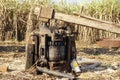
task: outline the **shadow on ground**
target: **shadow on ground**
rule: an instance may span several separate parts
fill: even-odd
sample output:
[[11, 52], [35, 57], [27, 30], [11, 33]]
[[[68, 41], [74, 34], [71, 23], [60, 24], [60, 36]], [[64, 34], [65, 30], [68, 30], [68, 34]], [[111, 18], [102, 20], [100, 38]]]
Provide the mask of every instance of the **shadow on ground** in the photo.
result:
[[119, 54], [120, 56], [120, 51], [117, 50], [119, 49], [112, 49], [112, 50], [105, 48], [81, 48], [83, 49], [78, 49], [78, 52], [83, 52], [89, 54], [95, 55], [104, 54], [112, 55]]
[[25, 52], [25, 46], [0, 46], [0, 52]]

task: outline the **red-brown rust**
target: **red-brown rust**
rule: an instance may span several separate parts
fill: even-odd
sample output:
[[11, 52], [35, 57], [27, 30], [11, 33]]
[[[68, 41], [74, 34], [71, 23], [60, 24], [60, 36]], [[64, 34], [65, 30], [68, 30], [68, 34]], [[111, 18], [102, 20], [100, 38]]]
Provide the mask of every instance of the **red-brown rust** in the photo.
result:
[[102, 39], [102, 40], [97, 42], [97, 45], [104, 48], [110, 48], [108, 49], [115, 48], [119, 48], [120, 46], [120, 39]]
[[66, 66], [66, 61], [62, 61], [58, 62], [49, 62], [50, 71], [51, 70], [58, 70], [62, 71], [67, 70], [67, 66], [66, 68], [67, 64]]

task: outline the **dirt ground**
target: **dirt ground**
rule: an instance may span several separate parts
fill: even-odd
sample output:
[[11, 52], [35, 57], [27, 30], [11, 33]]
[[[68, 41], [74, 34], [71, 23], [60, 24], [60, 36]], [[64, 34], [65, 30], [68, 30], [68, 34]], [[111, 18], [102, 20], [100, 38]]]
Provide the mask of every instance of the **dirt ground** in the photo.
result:
[[[87, 58], [90, 59], [95, 60], [101, 62], [101, 65], [100, 65], [93, 69], [83, 69], [81, 73], [77, 76], [78, 80], [80, 79], [81, 80], [120, 80], [120, 52], [119, 48], [118, 50], [112, 50], [112, 51], [107, 49], [95, 47], [96, 46], [83, 46], [85, 47], [81, 47], [76, 50], [78, 50], [77, 57]], [[50, 75], [43, 73], [42, 75], [38, 75], [32, 74], [24, 69], [25, 67], [25, 52], [19, 52], [21, 53], [15, 52], [1, 52], [0, 55], [0, 65], [3, 65], [8, 67], [9, 69], [9, 71], [4, 73], [2, 72], [0, 72], [0, 80], [69, 80], [66, 78], [60, 78]]]

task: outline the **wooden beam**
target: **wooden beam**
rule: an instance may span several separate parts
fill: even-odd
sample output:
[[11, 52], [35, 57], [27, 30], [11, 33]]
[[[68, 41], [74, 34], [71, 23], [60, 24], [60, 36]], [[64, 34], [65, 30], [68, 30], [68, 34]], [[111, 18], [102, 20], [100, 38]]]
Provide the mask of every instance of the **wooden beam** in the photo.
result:
[[120, 24], [117, 24], [110, 22], [97, 19], [85, 16], [81, 16], [83, 15], [79, 16], [81, 17], [69, 15], [61, 13], [55, 13], [54, 18], [57, 19], [67, 22], [72, 23], [79, 24], [80, 25], [89, 27], [103, 30], [115, 33], [120, 34]]
[[49, 74], [55, 75], [56, 76], [68, 78], [74, 80], [76, 78], [72, 75], [71, 75], [63, 73], [53, 70], [49, 70], [49, 69], [37, 66], [38, 67], [36, 67], [38, 71]]

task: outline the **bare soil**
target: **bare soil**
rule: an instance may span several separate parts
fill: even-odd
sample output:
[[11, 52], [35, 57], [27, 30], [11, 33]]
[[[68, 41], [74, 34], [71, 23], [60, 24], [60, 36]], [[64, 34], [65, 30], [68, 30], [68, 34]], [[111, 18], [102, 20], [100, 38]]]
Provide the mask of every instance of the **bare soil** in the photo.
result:
[[[120, 51], [119, 49], [114, 51], [112, 49], [112, 51], [108, 49], [101, 48], [94, 46], [82, 46], [84, 47], [80, 47], [76, 50], [78, 50], [77, 57], [79, 57], [91, 59], [101, 62], [102, 64], [94, 69], [88, 70], [84, 70], [77, 76], [78, 80], [80, 79], [81, 80], [120, 80]], [[1, 52], [0, 55], [0, 65], [4, 65], [8, 67], [9, 69], [9, 71], [4, 73], [0, 72], [0, 80], [69, 80], [65, 78], [60, 78], [50, 75], [44, 73], [40, 75], [36, 75], [31, 73], [32, 72], [26, 71], [25, 70], [25, 52]]]

